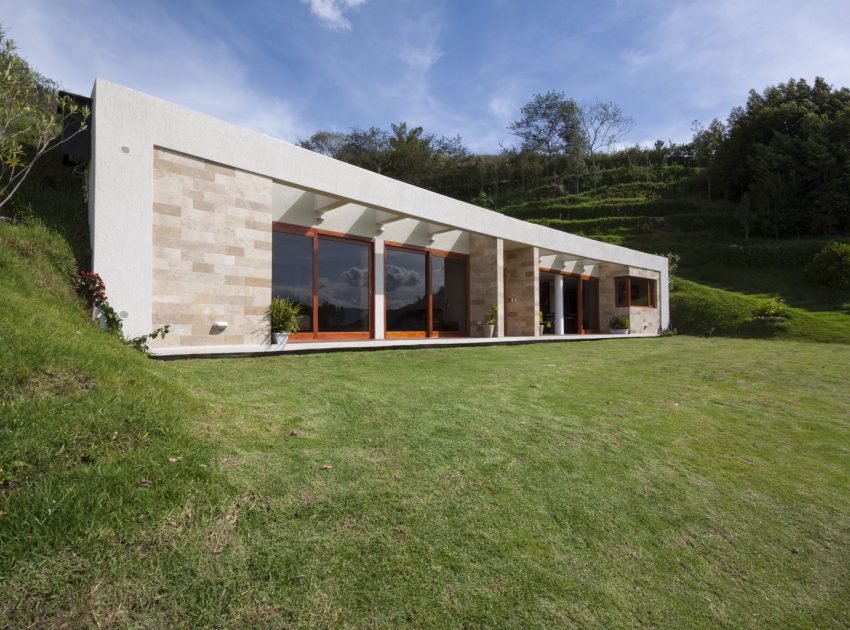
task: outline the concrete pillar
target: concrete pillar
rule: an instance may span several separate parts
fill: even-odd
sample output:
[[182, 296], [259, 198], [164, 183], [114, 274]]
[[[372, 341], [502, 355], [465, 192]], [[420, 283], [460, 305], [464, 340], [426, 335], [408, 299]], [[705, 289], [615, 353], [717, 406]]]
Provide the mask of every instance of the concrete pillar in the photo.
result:
[[554, 287], [554, 295], [555, 317], [554, 326], [556, 335], [564, 335], [564, 306], [563, 275], [559, 274], [555, 274]]
[[506, 322], [506, 336], [539, 336], [539, 248], [530, 246], [510, 250], [505, 252], [505, 292], [507, 305]]
[[374, 267], [374, 312], [373, 316], [374, 328], [374, 339], [382, 339], [385, 337], [385, 289], [384, 284], [385, 276], [384, 272], [385, 266], [385, 253], [384, 240], [377, 238], [374, 241], [374, 259], [373, 263]]
[[470, 264], [470, 336], [483, 336], [483, 325], [492, 304], [496, 304], [499, 310], [495, 336], [504, 337], [504, 322], [504, 247], [502, 239], [494, 238], [472, 233], [469, 236]]

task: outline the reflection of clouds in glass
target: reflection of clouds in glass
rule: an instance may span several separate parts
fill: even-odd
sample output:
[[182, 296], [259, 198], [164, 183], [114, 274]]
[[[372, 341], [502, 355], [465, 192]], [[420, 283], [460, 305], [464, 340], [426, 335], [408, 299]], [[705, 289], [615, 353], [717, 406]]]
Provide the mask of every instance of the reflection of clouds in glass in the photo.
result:
[[391, 310], [398, 309], [415, 303], [424, 298], [426, 293], [424, 275], [413, 269], [388, 264], [386, 275], [386, 295], [387, 307]]
[[302, 304], [308, 307], [312, 305], [312, 290], [308, 287], [279, 284], [275, 284], [273, 287], [273, 295], [286, 298]]
[[431, 272], [432, 282], [432, 287], [439, 287], [444, 285], [445, 281], [445, 270], [443, 264], [433, 264], [433, 261], [438, 259], [436, 257], [432, 257], [432, 268]]
[[368, 270], [356, 267], [351, 267], [338, 275], [338, 280], [332, 282], [328, 277], [320, 276], [318, 280], [319, 290], [319, 301], [323, 304], [327, 303], [339, 307], [364, 308], [368, 303]]
[[355, 267], [351, 267], [341, 274], [342, 279], [348, 284], [355, 287], [366, 286], [368, 282], [368, 273], [367, 269]]
[[421, 274], [414, 270], [388, 264], [386, 274], [386, 290], [389, 292], [394, 291], [401, 287], [417, 287], [424, 284], [424, 280]]

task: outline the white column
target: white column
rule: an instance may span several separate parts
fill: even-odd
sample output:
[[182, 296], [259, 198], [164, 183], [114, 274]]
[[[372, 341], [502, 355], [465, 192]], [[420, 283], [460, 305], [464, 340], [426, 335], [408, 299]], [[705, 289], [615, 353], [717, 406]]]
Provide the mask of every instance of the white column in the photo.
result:
[[385, 253], [384, 240], [377, 238], [374, 241], [374, 306], [374, 335], [375, 339], [385, 339], [385, 297], [384, 278], [385, 262], [384, 257]]
[[559, 274], [555, 274], [554, 291], [555, 315], [555, 320], [554, 324], [555, 330], [555, 334], [560, 335], [564, 335], [564, 303], [563, 280], [563, 275]]

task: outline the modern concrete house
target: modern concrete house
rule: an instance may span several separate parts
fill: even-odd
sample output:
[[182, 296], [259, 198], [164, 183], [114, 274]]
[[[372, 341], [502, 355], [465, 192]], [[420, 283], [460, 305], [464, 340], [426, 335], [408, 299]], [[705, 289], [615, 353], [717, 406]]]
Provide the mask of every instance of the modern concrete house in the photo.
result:
[[[301, 331], [291, 336], [286, 351], [318, 347], [472, 343], [529, 340], [548, 341], [605, 337], [612, 315], [629, 315], [632, 335], [654, 335], [668, 324], [668, 267], [666, 258], [600, 242], [514, 219], [364, 170], [100, 79], [94, 84], [89, 206], [94, 269], [104, 277], [111, 302], [124, 319], [125, 332], [135, 337], [167, 323], [171, 334], [153, 345], [156, 355], [268, 352], [281, 349], [270, 344], [266, 313], [273, 296], [286, 296], [302, 305]], [[484, 323], [492, 304], [499, 306], [494, 338], [485, 339]]]

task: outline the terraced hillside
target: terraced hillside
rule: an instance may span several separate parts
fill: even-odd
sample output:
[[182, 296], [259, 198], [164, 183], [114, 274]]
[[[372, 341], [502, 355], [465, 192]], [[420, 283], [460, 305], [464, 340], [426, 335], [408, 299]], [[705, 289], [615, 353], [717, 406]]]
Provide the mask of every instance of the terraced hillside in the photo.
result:
[[[705, 181], [697, 170], [678, 167], [658, 167], [641, 171], [633, 169], [610, 169], [596, 190], [551, 197], [552, 185], [516, 194], [497, 210], [506, 214], [546, 226], [653, 253], [675, 254], [679, 259], [671, 302], [673, 326], [681, 333], [693, 334], [793, 338], [850, 343], [850, 296], [847, 291], [822, 289], [812, 285], [804, 270], [816, 252], [831, 239], [819, 238], [772, 239], [755, 237], [745, 238], [738, 207], [722, 201], [708, 201]], [[775, 296], [783, 298], [788, 304], [788, 318], [781, 321], [753, 320], [752, 307], [756, 301]]]

